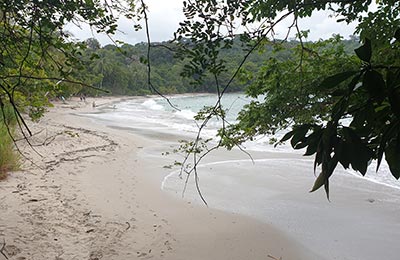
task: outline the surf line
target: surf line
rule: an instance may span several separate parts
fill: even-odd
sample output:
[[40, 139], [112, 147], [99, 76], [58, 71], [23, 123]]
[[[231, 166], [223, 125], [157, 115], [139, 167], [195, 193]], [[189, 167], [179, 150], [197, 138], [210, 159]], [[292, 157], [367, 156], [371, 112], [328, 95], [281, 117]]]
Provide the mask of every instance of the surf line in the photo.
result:
[[[290, 160], [291, 162], [295, 161], [302, 162], [308, 162], [313, 161], [309, 159], [295, 158], [289, 158], [291, 159], [285, 158], [264, 158], [262, 159], [257, 159], [251, 160], [251, 159], [231, 160], [227, 160], [212, 162], [201, 164], [197, 167], [200, 168], [216, 165], [232, 163], [245, 163], [249, 162], [251, 163], [273, 161], [286, 161]], [[179, 175], [180, 171], [181, 170], [176, 170], [171, 172], [163, 178], [163, 180], [161, 183], [161, 190], [165, 190], [166, 181], [175, 175]]]
[[[249, 159], [233, 160], [226, 160], [207, 163], [202, 164], [197, 167], [201, 168], [209, 166], [216, 165], [232, 163], [245, 163], [250, 162], [250, 163], [254, 162], [254, 163], [258, 162], [279, 161], [281, 162], [290, 160], [291, 162], [295, 161], [300, 162], [308, 162], [312, 161], [311, 159], [295, 158], [266, 158], [262, 159], [254, 159], [253, 161]], [[400, 190], [400, 187], [395, 185], [378, 180], [367, 176], [362, 176], [353, 170], [349, 169], [341, 171], [341, 175], [346, 176], [345, 174], [348, 174], [348, 177], [354, 177], [362, 180], [368, 182], [370, 182], [390, 188]], [[165, 190], [165, 186], [168, 180], [174, 176], [179, 174], [181, 170], [176, 170], [171, 172], [163, 178], [161, 185], [161, 190]]]

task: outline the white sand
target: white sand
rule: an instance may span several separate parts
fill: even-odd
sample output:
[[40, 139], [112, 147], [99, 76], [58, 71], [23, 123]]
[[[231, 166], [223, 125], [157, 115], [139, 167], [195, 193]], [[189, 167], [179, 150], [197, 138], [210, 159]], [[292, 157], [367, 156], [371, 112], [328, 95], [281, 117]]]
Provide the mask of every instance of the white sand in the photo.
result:
[[[309, 259], [315, 257], [308, 250], [273, 227], [249, 218], [190, 204], [182, 200], [175, 199], [160, 190], [160, 182], [168, 172], [162, 168], [163, 164], [151, 157], [139, 156], [143, 148], [156, 145], [154, 142], [126, 131], [108, 128], [83, 117], [77, 116], [72, 113], [92, 110], [92, 100], [88, 99], [87, 104], [71, 99], [67, 104], [57, 103], [38, 124], [30, 124], [35, 136], [29, 139], [34, 149], [22, 142], [18, 143], [25, 157], [22, 171], [9, 174], [8, 178], [0, 184], [0, 259], [4, 258], [3, 253], [10, 259], [93, 259], [200, 259], [272, 259], [269, 255], [285, 260], [296, 259]], [[111, 104], [120, 98], [95, 99], [97, 105]]]
[[[172, 171], [163, 167], [170, 160], [160, 155], [178, 137], [171, 135], [160, 136], [156, 133], [134, 133], [126, 129], [112, 128], [77, 114], [78, 112], [93, 111], [92, 100], [88, 99], [86, 104], [72, 99], [67, 104], [57, 103], [39, 123], [31, 124], [34, 135], [30, 140], [34, 150], [23, 142], [18, 143], [24, 154], [22, 171], [9, 174], [8, 178], [0, 183], [0, 251], [10, 259], [78, 259], [161, 259], [182, 260], [211, 259], [220, 260], [275, 259], [289, 260], [372, 259], [398, 260], [397, 243], [400, 237], [400, 192], [359, 179], [350, 179], [336, 175], [331, 182], [332, 202], [327, 201], [322, 190], [315, 194], [307, 194], [313, 180], [310, 170], [299, 167], [295, 162], [300, 156], [275, 153], [254, 153], [255, 158], [281, 158], [287, 160], [287, 167], [277, 168], [272, 164], [265, 168], [265, 188], [269, 191], [256, 199], [265, 200], [265, 221], [261, 222], [251, 218], [212, 209], [177, 198], [160, 189], [161, 180]], [[113, 108], [113, 103], [123, 98], [96, 99], [97, 106]], [[220, 151], [205, 161], [227, 160], [225, 151]], [[233, 192], [225, 198], [226, 208], [236, 199]], [[230, 174], [241, 174], [243, 170], [232, 165]], [[233, 159], [243, 159], [244, 155], [233, 152], [229, 156]], [[202, 178], [203, 182], [211, 181], [210, 190], [219, 186], [212, 186], [212, 179]], [[227, 168], [221, 167], [222, 175]], [[0, 253], [0, 260], [4, 260], [4, 256]]]

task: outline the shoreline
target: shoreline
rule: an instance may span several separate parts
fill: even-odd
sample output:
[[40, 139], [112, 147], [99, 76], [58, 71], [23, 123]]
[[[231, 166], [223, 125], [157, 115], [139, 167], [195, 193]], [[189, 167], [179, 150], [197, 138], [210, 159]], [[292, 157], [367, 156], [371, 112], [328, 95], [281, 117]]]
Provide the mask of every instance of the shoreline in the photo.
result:
[[[91, 102], [89, 98], [87, 103], [80, 103], [77, 99], [67, 100], [66, 105], [58, 101], [39, 122], [31, 125], [35, 134], [31, 139], [36, 151], [21, 143], [24, 155], [31, 160], [24, 163], [23, 171], [11, 173], [5, 181], [0, 182], [0, 239], [6, 241], [3, 252], [11, 259], [147, 259], [269, 259], [268, 255], [284, 259], [309, 259], [312, 253], [273, 227], [251, 218], [204, 207], [173, 198], [160, 189], [161, 180], [166, 174], [166, 170], [154, 158], [143, 155], [143, 150], [157, 145], [151, 140], [129, 132], [108, 127], [87, 118], [77, 116], [73, 113], [92, 112]], [[96, 102], [121, 102], [125, 97], [116, 98], [96, 98]]]
[[[372, 260], [383, 256], [387, 259], [397, 259], [397, 245], [391, 241], [396, 241], [400, 236], [400, 230], [392, 228], [400, 224], [396, 217], [399, 211], [400, 191], [386, 186], [374, 183], [364, 178], [359, 178], [341, 170], [333, 177], [331, 184], [331, 201], [327, 200], [323, 190], [310, 194], [309, 191], [314, 180], [312, 167], [313, 161], [295, 153], [265, 151], [252, 153], [256, 160], [268, 160], [251, 169], [248, 162], [243, 166], [236, 169], [237, 162], [247, 157], [240, 152], [220, 150], [207, 157], [200, 172], [210, 176], [201, 177], [202, 190], [206, 189], [210, 207], [240, 215], [249, 216], [265, 224], [271, 225], [303, 246], [308, 251], [312, 251], [313, 256], [307, 256], [309, 260], [331, 259]], [[145, 137], [154, 139], [158, 141], [157, 145], [143, 148], [139, 154], [161, 160], [160, 154], [171, 148], [170, 144], [174, 142], [172, 138], [178, 140], [179, 136], [170, 135], [170, 131], [165, 129], [160, 131], [145, 127], [146, 131], [135, 129], [121, 129]], [[186, 193], [184, 200], [195, 204], [199, 199], [195, 190], [191, 199]], [[184, 184], [180, 183], [173, 191], [178, 194], [175, 199], [182, 200], [179, 191]], [[222, 164], [219, 170], [216, 164], [228, 160], [228, 164]], [[249, 184], [245, 185], [249, 180], [258, 180]], [[170, 174], [171, 170], [167, 170], [166, 175]], [[162, 182], [164, 178], [155, 182]], [[235, 187], [235, 182], [240, 182]], [[112, 122], [107, 125], [112, 126]]]

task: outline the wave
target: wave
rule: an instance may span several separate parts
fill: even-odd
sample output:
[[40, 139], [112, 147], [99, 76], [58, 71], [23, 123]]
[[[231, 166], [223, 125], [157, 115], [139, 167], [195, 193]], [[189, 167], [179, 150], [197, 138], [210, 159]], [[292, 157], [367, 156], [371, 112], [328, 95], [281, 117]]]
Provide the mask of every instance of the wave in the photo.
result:
[[[112, 111], [106, 110], [101, 113], [97, 112], [89, 116], [101, 120], [106, 120], [109, 125], [125, 126], [134, 124], [137, 127], [151, 129], [161, 132], [173, 132], [190, 139], [196, 135], [199, 127], [193, 117], [201, 106], [212, 101], [207, 95], [194, 97], [186, 96], [174, 98], [174, 103], [177, 103], [183, 110], [179, 111], [173, 109], [162, 98], [146, 98], [122, 102], [118, 104], [117, 109]], [[363, 178], [368, 181], [394, 188], [400, 188], [400, 182], [395, 180], [391, 174], [390, 169], [384, 160], [378, 173], [373, 170], [376, 168], [376, 161], [371, 164], [365, 178], [356, 172], [351, 170], [347, 170], [347, 175], [351, 175]], [[293, 150], [289, 143], [283, 144], [276, 147], [270, 142], [270, 136], [260, 136], [255, 138], [252, 142], [247, 142], [242, 145], [249, 151], [264, 152], [262, 151], [294, 154], [302, 154], [305, 150]], [[220, 120], [212, 120], [203, 130], [202, 138], [216, 138], [217, 131], [221, 126]], [[276, 134], [278, 140], [282, 137], [285, 131]], [[306, 157], [311, 161], [314, 157]], [[232, 100], [238, 99], [235, 95]]]
[[[390, 173], [388, 166], [382, 163], [380, 173], [382, 174], [375, 174], [373, 168], [374, 164], [369, 169], [366, 176], [361, 176], [361, 174], [353, 170], [349, 169], [345, 170], [340, 166], [336, 169], [337, 173], [342, 176], [353, 177], [360, 179], [380, 185], [398, 190], [400, 190], [400, 183], [396, 182]], [[232, 160], [225, 160], [207, 163], [204, 163], [198, 166], [199, 169], [206, 168], [217, 165], [227, 165], [227, 169], [228, 168], [235, 164], [249, 164], [253, 165], [258, 164], [258, 165], [270, 162], [277, 164], [287, 165], [287, 163], [289, 160], [291, 165], [298, 163], [301, 163], [297, 166], [305, 168], [305, 167], [310, 166], [310, 171], [312, 168], [312, 159], [278, 158], [266, 158], [262, 159], [258, 159], [252, 160], [248, 159]], [[180, 170], [175, 170], [166, 175], [163, 180], [161, 184], [161, 189], [166, 190], [169, 184], [170, 185], [169, 181], [179, 175]], [[231, 174], [230, 178], [235, 178], [235, 176]], [[208, 174], [205, 172], [199, 172], [202, 174]]]
[[149, 99], [145, 101], [142, 104], [142, 106], [146, 107], [152, 110], [164, 110], [164, 107], [156, 102], [157, 101], [153, 99]]
[[196, 112], [193, 111], [188, 109], [182, 109], [184, 110], [177, 111], [176, 110], [175, 115], [182, 117], [186, 119], [194, 120], [195, 115], [196, 117]]

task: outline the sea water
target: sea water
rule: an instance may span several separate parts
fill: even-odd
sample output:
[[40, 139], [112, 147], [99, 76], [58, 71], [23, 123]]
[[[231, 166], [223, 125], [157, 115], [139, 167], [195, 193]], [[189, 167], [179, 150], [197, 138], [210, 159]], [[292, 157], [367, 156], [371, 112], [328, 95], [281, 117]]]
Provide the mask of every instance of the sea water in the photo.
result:
[[[194, 138], [198, 132], [201, 121], [195, 121], [194, 116], [205, 106], [214, 106], [217, 101], [217, 96], [210, 94], [198, 94], [194, 95], [180, 95], [171, 97], [170, 102], [173, 106], [170, 105], [164, 98], [158, 97], [134, 99], [122, 102], [115, 106], [105, 107], [101, 109], [102, 113], [92, 113], [90, 117], [105, 121], [110, 125], [129, 128], [138, 130], [149, 131], [182, 135], [182, 139], [187, 139]], [[371, 162], [365, 177], [350, 169], [345, 172], [348, 174], [354, 176], [363, 178], [374, 183], [398, 189], [400, 189], [400, 182], [393, 178], [384, 160], [378, 172], [376, 172], [376, 161]], [[304, 150], [293, 150], [289, 143], [276, 146], [271, 141], [271, 136], [258, 136], [251, 142], [247, 142], [243, 145], [246, 150], [253, 151], [283, 152], [301, 154], [305, 152]], [[221, 101], [223, 108], [226, 109], [226, 120], [230, 123], [235, 123], [238, 114], [244, 105], [248, 104], [252, 99], [241, 93], [229, 93], [224, 95]], [[211, 120], [203, 130], [202, 135], [203, 139], [210, 138], [215, 138], [218, 130], [222, 125], [222, 120]], [[282, 137], [286, 130], [277, 133], [274, 137], [278, 139]], [[314, 157], [305, 157], [311, 160]], [[247, 162], [252, 164], [251, 159]], [[260, 161], [257, 163], [261, 164], [264, 162]]]
[[[383, 221], [382, 227], [376, 228], [373, 219], [389, 217], [392, 212], [376, 216], [366, 211], [362, 222], [358, 221], [361, 216], [349, 214], [336, 215], [334, 211], [351, 211], [351, 208], [340, 208], [340, 201], [336, 204], [328, 205], [323, 193], [311, 196], [308, 192], [315, 178], [313, 174], [313, 157], [301, 157], [304, 151], [294, 150], [287, 143], [276, 148], [270, 142], [270, 136], [258, 136], [255, 141], [244, 144], [248, 152], [268, 153], [268, 156], [254, 159], [229, 159], [229, 156], [199, 164], [200, 184], [202, 193], [211, 207], [254, 217], [277, 226], [297, 239], [308, 248], [318, 248], [315, 253], [324, 256], [328, 255], [327, 259], [360, 259], [358, 253], [362, 251], [369, 256], [362, 259], [375, 259], [382, 255], [389, 259], [397, 259], [392, 257], [397, 251], [397, 246], [382, 240], [393, 228], [393, 220]], [[124, 128], [152, 138], [169, 135], [188, 140], [195, 138], [201, 122], [196, 122], [193, 117], [205, 106], [214, 106], [218, 100], [215, 95], [203, 94], [205, 95], [181, 95], [170, 98], [173, 107], [163, 98], [157, 97], [139, 98], [125, 101], [112, 106], [100, 107], [100, 112], [87, 115], [112, 127]], [[365, 177], [351, 170], [345, 170], [339, 166], [333, 177], [333, 186], [357, 189], [361, 192], [372, 191], [377, 194], [399, 193], [400, 183], [391, 176], [387, 164], [383, 163], [378, 173], [375, 172], [376, 164], [372, 162]], [[234, 94], [225, 94], [221, 101], [223, 106], [227, 111], [227, 121], [235, 123], [238, 112], [252, 100], [239, 92]], [[186, 178], [180, 178], [180, 170], [171, 170], [160, 185], [165, 192], [181, 197]], [[188, 184], [184, 194], [186, 200], [202, 203], [192, 178]], [[211, 120], [202, 133], [204, 138], [214, 138], [222, 122], [218, 120]], [[334, 243], [327, 243], [320, 235], [330, 233], [329, 238], [334, 240]], [[398, 203], [397, 197], [389, 197], [386, 203]], [[299, 217], [300, 212], [307, 212], [307, 219]], [[374, 244], [380, 244], [379, 249], [369, 245]], [[306, 197], [307, 203], [297, 199]], [[339, 227], [329, 223], [341, 223]], [[373, 201], [375, 197], [363, 199]], [[278, 134], [278, 138], [283, 135], [284, 131]], [[364, 208], [358, 210], [364, 212]]]

